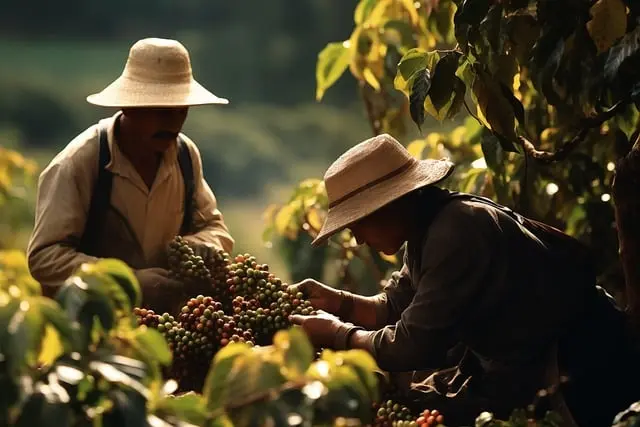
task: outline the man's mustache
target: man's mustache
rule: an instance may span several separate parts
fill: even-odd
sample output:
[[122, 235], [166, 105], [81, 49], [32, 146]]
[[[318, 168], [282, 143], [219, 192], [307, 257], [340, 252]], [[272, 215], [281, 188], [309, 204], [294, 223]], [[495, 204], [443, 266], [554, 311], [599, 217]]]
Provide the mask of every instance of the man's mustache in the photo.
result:
[[163, 130], [164, 131], [159, 131], [153, 134], [152, 138], [155, 139], [166, 140], [173, 139], [177, 138], [178, 134], [178, 132], [165, 131]]

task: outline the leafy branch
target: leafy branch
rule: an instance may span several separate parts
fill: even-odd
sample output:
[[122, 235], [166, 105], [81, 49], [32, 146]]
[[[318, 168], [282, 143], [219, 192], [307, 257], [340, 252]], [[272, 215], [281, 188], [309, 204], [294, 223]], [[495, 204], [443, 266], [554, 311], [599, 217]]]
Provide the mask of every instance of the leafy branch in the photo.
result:
[[575, 149], [586, 138], [590, 130], [599, 128], [606, 122], [618, 114], [630, 104], [634, 99], [628, 98], [628, 99], [619, 101], [613, 106], [595, 116], [586, 118], [582, 120], [583, 127], [573, 138], [561, 144], [560, 148], [553, 152], [536, 149], [533, 143], [522, 136], [518, 137], [519, 142], [528, 156], [535, 160], [547, 163], [565, 160], [574, 148]]

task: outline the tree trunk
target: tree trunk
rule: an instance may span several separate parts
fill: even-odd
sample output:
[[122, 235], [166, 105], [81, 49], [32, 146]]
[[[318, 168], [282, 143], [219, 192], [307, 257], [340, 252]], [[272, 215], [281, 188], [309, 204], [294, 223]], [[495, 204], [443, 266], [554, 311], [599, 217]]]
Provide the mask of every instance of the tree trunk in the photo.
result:
[[632, 326], [636, 334], [640, 334], [640, 135], [630, 152], [618, 162], [612, 187], [615, 209], [615, 215], [619, 244], [619, 250], [626, 286], [626, 309]]

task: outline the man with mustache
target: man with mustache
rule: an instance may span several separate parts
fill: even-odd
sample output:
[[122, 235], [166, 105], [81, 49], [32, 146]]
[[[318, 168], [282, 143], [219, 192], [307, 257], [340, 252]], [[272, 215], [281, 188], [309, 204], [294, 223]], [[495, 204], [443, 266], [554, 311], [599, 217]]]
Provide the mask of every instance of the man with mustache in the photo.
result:
[[119, 109], [113, 116], [101, 120], [74, 138], [45, 168], [39, 177], [35, 224], [28, 248], [28, 261], [32, 276], [42, 284], [44, 295], [53, 295], [60, 284], [81, 264], [103, 258], [119, 258], [134, 270], [143, 291], [143, 305], [160, 312], [172, 310], [186, 292], [181, 283], [170, 278], [167, 270], [166, 247], [174, 236], [180, 234], [204, 257], [214, 249], [232, 251], [234, 243], [217, 205], [216, 198], [203, 176], [200, 153], [194, 142], [181, 132], [190, 106], [210, 104], [227, 104], [229, 100], [215, 96], [193, 78], [189, 53], [183, 45], [173, 40], [150, 38], [138, 41], [131, 47], [123, 74], [101, 92], [86, 98], [91, 104]]

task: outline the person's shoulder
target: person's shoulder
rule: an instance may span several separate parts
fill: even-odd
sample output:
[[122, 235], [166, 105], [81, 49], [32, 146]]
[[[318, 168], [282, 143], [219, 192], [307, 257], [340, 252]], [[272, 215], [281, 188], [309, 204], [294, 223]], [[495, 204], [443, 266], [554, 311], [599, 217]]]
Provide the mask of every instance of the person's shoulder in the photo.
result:
[[494, 207], [480, 201], [474, 200], [470, 197], [466, 198], [454, 198], [443, 206], [440, 212], [435, 218], [434, 223], [441, 225], [445, 225], [457, 228], [466, 225], [478, 222], [484, 222], [492, 219], [497, 210]]
[[194, 140], [182, 132], [179, 134], [183, 144], [187, 147], [192, 157], [193, 159], [195, 155], [198, 159], [200, 156], [200, 152], [198, 147]]
[[98, 124], [93, 124], [77, 135], [61, 150], [58, 152], [43, 171], [43, 174], [56, 170], [74, 174], [91, 166], [97, 161], [99, 150], [98, 138], [99, 140]]

